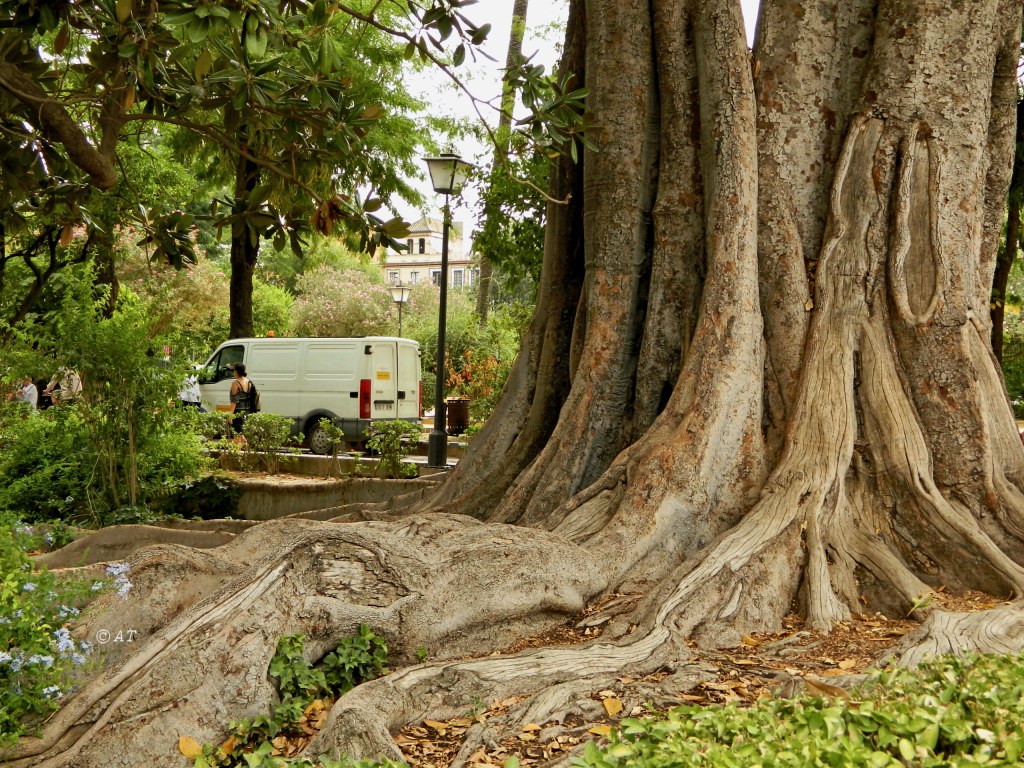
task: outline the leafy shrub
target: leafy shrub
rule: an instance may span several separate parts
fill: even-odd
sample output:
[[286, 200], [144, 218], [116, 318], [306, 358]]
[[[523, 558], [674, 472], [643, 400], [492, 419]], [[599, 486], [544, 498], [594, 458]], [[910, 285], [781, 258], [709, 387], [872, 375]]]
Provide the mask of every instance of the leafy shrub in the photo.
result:
[[63, 579], [59, 581], [47, 570], [34, 570], [28, 552], [39, 546], [28, 527], [16, 522], [10, 515], [0, 515], [0, 675], [0, 746], [10, 745], [44, 716], [59, 707], [59, 701], [71, 688], [75, 668], [86, 665], [91, 648], [88, 642], [74, 640], [64, 623], [77, 616], [91, 590], [90, 584]]
[[1024, 754], [1024, 669], [1021, 656], [973, 656], [968, 658], [940, 657], [911, 670], [891, 669], [877, 673], [872, 681], [858, 693], [865, 698], [848, 702], [806, 698], [762, 701], [750, 708], [682, 706], [662, 717], [624, 719], [604, 749], [592, 742], [570, 763], [580, 768], [651, 767], [688, 765], [744, 767], [825, 765], [873, 768], [906, 766], [1017, 765]]
[[339, 467], [338, 459], [339, 454], [346, 443], [343, 429], [339, 426], [330, 418], [324, 417], [318, 421], [318, 426], [328, 438], [330, 445], [331, 467], [331, 471], [337, 472]]
[[254, 468], [262, 467], [266, 472], [279, 472], [281, 459], [280, 451], [298, 440], [292, 436], [293, 420], [285, 416], [267, 412], [250, 413], [245, 419], [244, 426], [245, 443], [243, 452], [245, 456], [244, 462], [247, 467]]
[[0, 411], [0, 509], [9, 510], [27, 522], [39, 522], [71, 515], [85, 516], [93, 468], [83, 454], [83, 447], [88, 441], [77, 407], [59, 407], [32, 414], [25, 418], [8, 407]]
[[17, 361], [20, 371], [62, 365], [81, 374], [83, 394], [76, 404], [11, 418], [7, 409], [0, 416], [0, 441], [5, 449], [0, 464], [0, 508], [6, 507], [34, 521], [58, 517], [89, 521], [93, 525], [107, 525], [120, 510], [140, 509], [168, 487], [186, 478], [198, 476], [205, 466], [199, 437], [177, 418], [182, 410], [166, 406], [175, 399], [184, 372], [166, 367], [151, 339], [155, 326], [162, 322], [161, 307], [148, 305], [126, 289], [112, 317], [104, 315], [105, 304], [94, 297], [92, 282], [84, 282], [67, 297], [47, 334], [35, 337], [28, 331], [15, 333], [14, 342], [0, 352], [7, 361]]
[[298, 277], [297, 283], [298, 297], [292, 306], [292, 322], [295, 332], [301, 336], [336, 336], [345, 337], [388, 334], [392, 332], [396, 323], [391, 317], [393, 303], [389, 291], [382, 281], [375, 281], [366, 272], [359, 270], [340, 270], [324, 266]]
[[403, 458], [412, 452], [415, 440], [419, 438], [422, 431], [418, 425], [402, 420], [374, 422], [372, 430], [368, 433], [367, 449], [378, 456], [377, 470], [383, 469], [388, 476], [393, 478], [414, 477], [419, 473], [414, 465], [403, 462]]
[[231, 518], [236, 511], [242, 492], [236, 482], [228, 475], [221, 473], [213, 473], [196, 479], [183, 481], [171, 489], [167, 495], [157, 501], [153, 508], [162, 515], [175, 515], [187, 518], [195, 518], [210, 520]]

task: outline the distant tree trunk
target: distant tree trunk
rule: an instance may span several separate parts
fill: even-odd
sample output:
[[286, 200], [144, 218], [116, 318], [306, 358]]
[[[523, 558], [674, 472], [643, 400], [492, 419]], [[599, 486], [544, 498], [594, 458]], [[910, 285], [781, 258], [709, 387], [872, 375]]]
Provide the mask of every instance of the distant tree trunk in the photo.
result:
[[[512, 115], [516, 96], [503, 82], [501, 104], [494, 157], [492, 164], [492, 172], [504, 162], [508, 153]], [[514, 68], [522, 57], [522, 47], [526, 25], [526, 19], [529, 0], [515, 0], [512, 16], [509, 40], [506, 59], [506, 69]], [[481, 324], [485, 324], [488, 316], [493, 267], [487, 252], [479, 252], [480, 275], [478, 286], [476, 308]], [[485, 205], [483, 219], [483, 231], [493, 230], [497, 225], [497, 217], [501, 214], [497, 206], [492, 203]]]
[[[249, 193], [255, 189], [259, 181], [260, 173], [258, 164], [239, 154], [236, 164], [236, 173], [234, 193], [236, 218], [233, 222], [231, 232], [230, 260], [231, 268], [229, 294], [230, 338], [251, 337], [254, 333], [252, 303], [254, 271], [258, 260], [260, 234], [257, 230], [248, 224], [248, 218], [244, 215], [247, 209]], [[246, 137], [243, 130], [241, 145], [246, 146]]]
[[1007, 282], [1017, 253], [1021, 245], [1021, 206], [1024, 202], [1024, 99], [1020, 99], [1017, 104], [1016, 115], [1016, 128], [1015, 157], [1007, 204], [1006, 234], [997, 259], [991, 298], [992, 347], [997, 360], [1002, 361], [1005, 305]]

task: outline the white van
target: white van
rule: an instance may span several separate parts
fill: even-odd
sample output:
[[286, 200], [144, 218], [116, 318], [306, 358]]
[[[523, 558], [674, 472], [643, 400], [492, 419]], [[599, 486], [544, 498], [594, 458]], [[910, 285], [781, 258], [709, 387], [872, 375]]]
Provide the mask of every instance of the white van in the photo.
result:
[[270, 337], [232, 339], [220, 345], [205, 363], [199, 375], [202, 406], [211, 412], [229, 404], [234, 364], [245, 363], [248, 378], [257, 386], [263, 411], [279, 414], [293, 419], [295, 432], [303, 432], [312, 452], [323, 454], [330, 450], [330, 439], [318, 425], [320, 418], [331, 418], [344, 432], [346, 441], [356, 443], [363, 441], [373, 421], [400, 419], [420, 424], [422, 396], [420, 354], [418, 342], [394, 337], [332, 338], [287, 338]]

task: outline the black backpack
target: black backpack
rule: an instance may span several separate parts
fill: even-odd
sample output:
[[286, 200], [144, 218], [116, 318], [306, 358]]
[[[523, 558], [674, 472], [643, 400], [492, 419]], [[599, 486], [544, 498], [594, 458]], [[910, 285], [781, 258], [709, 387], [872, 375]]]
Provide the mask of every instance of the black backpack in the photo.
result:
[[248, 394], [250, 412], [257, 412], [261, 411], [261, 403], [260, 394], [254, 383], [250, 380], [250, 386]]

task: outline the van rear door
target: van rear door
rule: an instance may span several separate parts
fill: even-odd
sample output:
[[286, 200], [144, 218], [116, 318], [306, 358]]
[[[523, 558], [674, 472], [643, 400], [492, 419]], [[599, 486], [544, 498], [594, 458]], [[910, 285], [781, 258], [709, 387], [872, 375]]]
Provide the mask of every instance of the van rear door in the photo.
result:
[[418, 344], [406, 341], [398, 341], [397, 392], [397, 418], [419, 421], [421, 407], [420, 394], [420, 358]]
[[371, 419], [395, 419], [397, 412], [397, 365], [396, 342], [387, 340], [375, 340], [372, 344], [372, 352], [370, 360], [371, 398]]

